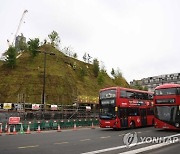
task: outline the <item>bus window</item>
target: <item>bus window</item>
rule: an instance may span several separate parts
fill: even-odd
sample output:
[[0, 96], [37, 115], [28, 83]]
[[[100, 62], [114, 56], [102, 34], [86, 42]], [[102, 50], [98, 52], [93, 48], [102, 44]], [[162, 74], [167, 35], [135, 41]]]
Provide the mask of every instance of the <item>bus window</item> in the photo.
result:
[[177, 95], [180, 95], [180, 88], [177, 88]]
[[138, 92], [134, 92], [134, 97], [135, 99], [139, 99], [139, 93]]
[[126, 98], [126, 91], [122, 90], [120, 92], [120, 97], [122, 98]]
[[140, 99], [144, 99], [143, 93], [138, 93], [139, 100]]
[[129, 91], [127, 91], [127, 98], [134, 98], [134, 93]]

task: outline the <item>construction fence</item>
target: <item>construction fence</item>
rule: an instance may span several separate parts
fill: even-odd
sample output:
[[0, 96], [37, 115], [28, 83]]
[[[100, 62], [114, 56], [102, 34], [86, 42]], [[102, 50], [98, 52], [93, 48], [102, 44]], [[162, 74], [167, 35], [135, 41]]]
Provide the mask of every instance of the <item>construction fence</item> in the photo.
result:
[[[14, 132], [14, 131], [22, 133], [26, 132], [29, 128], [29, 131], [37, 131], [38, 129], [43, 130], [56, 130], [58, 129], [58, 125], [61, 129], [63, 129], [78, 127], [91, 127], [97, 125], [99, 125], [99, 120], [97, 119], [84, 119], [74, 120], [70, 119], [72, 120], [46, 120], [36, 121], [38, 120], [30, 121], [25, 121], [22, 123], [14, 125], [14, 124], [11, 125], [5, 122], [0, 123], [1, 127], [1, 131], [4, 132], [8, 132], [8, 128], [9, 130], [9, 132]], [[15, 131], [14, 129], [15, 127]]]
[[[0, 111], [0, 119], [1, 131], [6, 133], [8, 128], [12, 133], [13, 129], [18, 132], [22, 130], [27, 131], [28, 128], [31, 131], [35, 131], [39, 128], [42, 130], [54, 130], [58, 128], [58, 126], [62, 128], [63, 129], [69, 128], [73, 128], [74, 126], [79, 127], [84, 127], [88, 126], [97, 125], [99, 124], [99, 114], [97, 110], [87, 110], [78, 108], [70, 109], [64, 109], [60, 111], [28, 111], [24, 112], [10, 111]], [[18, 117], [20, 119], [19, 123], [15, 124], [10, 124], [8, 120], [14, 117]]]

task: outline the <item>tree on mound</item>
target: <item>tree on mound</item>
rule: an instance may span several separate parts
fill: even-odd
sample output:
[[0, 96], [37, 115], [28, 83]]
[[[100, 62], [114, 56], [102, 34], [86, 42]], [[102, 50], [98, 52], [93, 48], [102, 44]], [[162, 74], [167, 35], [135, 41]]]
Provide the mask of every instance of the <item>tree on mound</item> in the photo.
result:
[[27, 42], [28, 44], [28, 49], [30, 52], [31, 56], [32, 54], [33, 59], [38, 53], [37, 49], [39, 48], [39, 39], [37, 38], [33, 39], [31, 39]]
[[13, 69], [16, 65], [16, 54], [17, 56], [16, 48], [14, 46], [10, 46], [7, 51], [6, 54], [6, 58], [5, 63], [6, 61], [7, 66]]

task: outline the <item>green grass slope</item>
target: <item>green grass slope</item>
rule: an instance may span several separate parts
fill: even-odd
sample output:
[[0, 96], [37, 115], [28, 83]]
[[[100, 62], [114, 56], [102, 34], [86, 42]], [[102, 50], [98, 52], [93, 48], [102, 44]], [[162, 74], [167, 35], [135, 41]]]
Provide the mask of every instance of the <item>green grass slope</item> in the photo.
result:
[[[66, 56], [63, 53], [48, 45], [44, 45], [41, 50], [49, 51], [55, 53], [55, 56], [47, 55], [46, 64], [46, 103], [53, 104], [73, 104], [74, 100], [83, 96], [88, 96], [89, 98], [98, 97], [98, 93], [101, 88], [112, 86], [116, 86], [112, 79], [106, 74], [104, 74], [104, 81], [100, 86], [96, 77], [94, 77], [93, 70], [93, 65], [89, 64], [83, 62]], [[28, 52], [24, 52], [17, 60], [17, 66], [13, 69], [7, 68], [7, 66], [0, 64], [0, 102], [20, 102], [37, 103], [41, 103], [42, 97], [43, 82], [44, 62], [44, 54], [41, 53], [33, 59]], [[122, 84], [123, 86], [127, 86], [127, 83], [125, 79], [123, 79]], [[81, 75], [82, 68], [85, 71], [84, 76]]]

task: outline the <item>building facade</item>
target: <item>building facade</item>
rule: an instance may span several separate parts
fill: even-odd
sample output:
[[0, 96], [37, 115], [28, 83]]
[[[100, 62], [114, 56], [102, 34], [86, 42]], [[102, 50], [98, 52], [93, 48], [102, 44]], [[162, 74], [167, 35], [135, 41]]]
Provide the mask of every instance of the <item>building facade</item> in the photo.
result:
[[19, 35], [18, 35], [15, 40], [15, 46], [18, 51], [19, 51], [26, 46], [26, 37], [23, 36], [23, 34]]
[[133, 86], [137, 85], [137, 84], [142, 86], [143, 88], [146, 87], [148, 88], [148, 91], [152, 91], [153, 92], [156, 87], [165, 83], [171, 83], [180, 84], [180, 73], [174, 73], [172, 74], [168, 74], [156, 76], [152, 77], [144, 78], [140, 80], [134, 80], [130, 82], [130, 85]]

